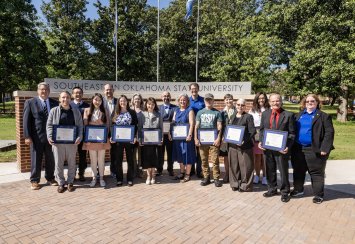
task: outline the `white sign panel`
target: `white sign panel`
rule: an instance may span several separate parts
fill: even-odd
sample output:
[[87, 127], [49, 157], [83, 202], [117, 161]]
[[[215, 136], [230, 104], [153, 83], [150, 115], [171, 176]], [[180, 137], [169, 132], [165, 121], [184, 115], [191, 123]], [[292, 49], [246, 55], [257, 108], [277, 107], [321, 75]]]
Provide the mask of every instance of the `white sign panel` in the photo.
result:
[[[135, 93], [143, 93], [145, 98], [148, 94], [155, 97], [160, 97], [163, 92], [166, 91], [170, 92], [173, 97], [177, 96], [182, 93], [187, 93], [189, 96], [189, 86], [190, 82], [149, 82], [127, 81], [117, 81], [119, 82], [111, 81], [89, 80], [80, 80], [58, 79], [45, 78], [45, 80], [50, 86], [51, 92], [70, 91], [77, 86], [81, 87], [84, 91], [84, 93], [89, 93], [102, 92], [105, 84], [112, 84], [116, 94], [120, 94], [131, 95]], [[222, 99], [225, 94], [229, 93], [233, 95], [251, 95], [251, 82], [199, 82], [200, 90], [199, 94], [202, 96], [207, 93], [211, 93], [216, 97], [214, 98]]]

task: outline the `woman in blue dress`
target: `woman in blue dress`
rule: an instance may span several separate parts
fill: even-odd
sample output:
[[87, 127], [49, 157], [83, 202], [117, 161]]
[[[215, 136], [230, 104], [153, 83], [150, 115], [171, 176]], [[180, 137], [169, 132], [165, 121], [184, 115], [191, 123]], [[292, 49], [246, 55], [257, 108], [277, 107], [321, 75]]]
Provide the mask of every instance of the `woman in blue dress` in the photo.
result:
[[[173, 118], [173, 124], [177, 125], [180, 124], [189, 124], [189, 129], [188, 134], [186, 140], [174, 140], [173, 144], [172, 159], [173, 161], [177, 161], [180, 165], [180, 174], [175, 178], [181, 180], [181, 182], [186, 182], [190, 180], [190, 173], [192, 164], [196, 162], [196, 155], [195, 146], [193, 138], [194, 125], [195, 121], [195, 115], [193, 111], [189, 106], [189, 98], [187, 94], [181, 94], [178, 98], [178, 105], [179, 107], [175, 110]], [[169, 135], [170, 139], [171, 137], [170, 133]]]

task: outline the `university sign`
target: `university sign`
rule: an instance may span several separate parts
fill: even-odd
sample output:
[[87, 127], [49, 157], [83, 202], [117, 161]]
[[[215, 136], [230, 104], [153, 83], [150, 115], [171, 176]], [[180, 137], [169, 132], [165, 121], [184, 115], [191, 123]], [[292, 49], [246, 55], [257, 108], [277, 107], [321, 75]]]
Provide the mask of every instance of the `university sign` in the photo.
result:
[[[91, 80], [80, 80], [58, 79], [46, 78], [45, 80], [50, 86], [51, 92], [58, 92], [66, 90], [69, 91], [78, 86], [84, 90], [84, 93], [89, 93], [102, 92], [105, 84], [112, 84], [116, 94], [120, 94], [131, 95], [135, 93], [142, 93], [146, 98], [148, 95], [156, 97], [161, 95], [165, 91], [170, 92], [174, 98], [175, 97], [182, 93], [189, 93], [189, 83], [185, 82], [148, 82], [126, 81], [119, 81], [117, 82], [113, 81]], [[242, 95], [251, 95], [251, 82], [199, 82], [200, 89], [200, 93], [202, 96], [207, 93], [213, 93], [216, 99], [223, 99], [224, 95], [228, 93], [235, 95], [233, 96]]]

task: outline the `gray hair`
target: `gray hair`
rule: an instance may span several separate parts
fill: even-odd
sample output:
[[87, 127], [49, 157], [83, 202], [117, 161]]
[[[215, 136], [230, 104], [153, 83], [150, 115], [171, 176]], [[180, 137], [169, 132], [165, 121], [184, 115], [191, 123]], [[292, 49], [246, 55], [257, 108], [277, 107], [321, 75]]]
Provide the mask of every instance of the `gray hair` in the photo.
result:
[[188, 102], [187, 106], [191, 105], [190, 104], [190, 101], [189, 96], [185, 93], [183, 93], [178, 96], [176, 101], [178, 106], [179, 106], [179, 101], [181, 97], [185, 97], [186, 98]]
[[246, 100], [242, 98], [237, 99], [237, 103], [238, 102], [241, 104], [246, 104]]
[[45, 82], [41, 82], [37, 85], [37, 89], [40, 89], [40, 86], [46, 86], [46, 87], [49, 91], [50, 87], [49, 84]]

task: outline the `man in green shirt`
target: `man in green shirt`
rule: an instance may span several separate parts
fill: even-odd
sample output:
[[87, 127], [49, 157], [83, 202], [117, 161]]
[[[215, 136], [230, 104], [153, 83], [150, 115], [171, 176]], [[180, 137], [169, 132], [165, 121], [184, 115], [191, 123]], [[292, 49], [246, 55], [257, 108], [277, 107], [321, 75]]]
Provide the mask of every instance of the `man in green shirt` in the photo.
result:
[[[201, 157], [203, 174], [204, 178], [201, 182], [201, 185], [204, 186], [210, 184], [210, 179], [209, 156], [211, 156], [211, 160], [213, 164], [213, 174], [214, 182], [216, 187], [220, 187], [223, 185], [219, 180], [220, 173], [219, 162], [218, 155], [219, 157], [219, 147], [221, 142], [222, 134], [222, 115], [218, 110], [213, 107], [214, 103], [214, 96], [209, 93], [205, 95], [204, 100], [206, 107], [198, 112], [196, 116], [195, 137], [195, 143], [199, 148], [199, 150]], [[218, 134], [216, 139], [212, 145], [201, 145], [201, 144], [198, 138], [198, 129], [218, 129]]]

